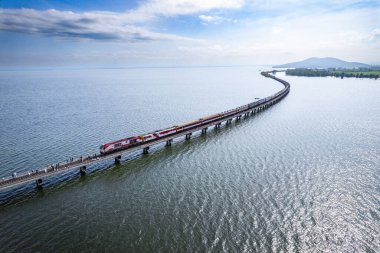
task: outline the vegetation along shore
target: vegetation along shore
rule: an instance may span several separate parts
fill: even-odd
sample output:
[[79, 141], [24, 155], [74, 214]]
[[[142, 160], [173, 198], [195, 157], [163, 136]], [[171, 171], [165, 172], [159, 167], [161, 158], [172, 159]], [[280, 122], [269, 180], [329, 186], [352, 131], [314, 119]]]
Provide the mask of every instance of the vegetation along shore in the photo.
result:
[[295, 76], [321, 77], [332, 76], [340, 78], [348, 77], [363, 78], [371, 78], [376, 79], [380, 78], [380, 69], [337, 69], [333, 68], [325, 69], [316, 69], [300, 68], [296, 68], [294, 69], [288, 69], [285, 71], [286, 75]]

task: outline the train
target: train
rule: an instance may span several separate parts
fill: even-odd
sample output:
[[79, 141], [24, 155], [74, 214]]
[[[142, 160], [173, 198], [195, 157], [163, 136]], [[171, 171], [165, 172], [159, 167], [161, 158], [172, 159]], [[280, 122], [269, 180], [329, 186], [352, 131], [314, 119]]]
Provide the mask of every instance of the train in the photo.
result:
[[159, 139], [169, 137], [192, 129], [228, 118], [254, 108], [265, 103], [283, 95], [289, 91], [290, 84], [285, 81], [263, 72], [264, 76], [272, 78], [282, 83], [286, 87], [273, 95], [239, 107], [220, 113], [204, 117], [197, 120], [177, 125], [167, 128], [161, 130], [157, 130], [143, 135], [130, 137], [116, 141], [104, 144], [100, 146], [100, 155], [106, 155], [115, 152], [133, 147], [147, 143], [152, 142]]

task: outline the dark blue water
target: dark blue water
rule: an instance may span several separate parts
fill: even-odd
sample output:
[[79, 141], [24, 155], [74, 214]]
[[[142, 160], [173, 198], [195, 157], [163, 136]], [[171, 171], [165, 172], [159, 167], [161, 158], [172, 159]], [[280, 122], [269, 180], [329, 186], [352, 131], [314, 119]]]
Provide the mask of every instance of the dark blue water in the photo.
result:
[[[285, 99], [262, 113], [220, 129], [210, 131], [204, 136], [194, 136], [191, 141], [179, 141], [169, 148], [158, 148], [147, 156], [139, 156], [123, 164], [57, 185], [49, 187], [42, 192], [32, 193], [0, 207], [0, 252], [7, 252], [294, 252], [379, 252], [380, 246], [380, 82], [375, 80], [289, 77], [278, 74], [291, 83], [291, 91]], [[242, 105], [280, 90], [281, 84], [262, 77], [257, 67], [233, 67], [229, 68], [186, 68], [91, 70], [18, 71], [0, 72], [0, 118], [1, 122], [0, 175], [7, 176], [12, 172], [38, 168], [75, 156], [95, 153], [101, 143], [166, 127]]]

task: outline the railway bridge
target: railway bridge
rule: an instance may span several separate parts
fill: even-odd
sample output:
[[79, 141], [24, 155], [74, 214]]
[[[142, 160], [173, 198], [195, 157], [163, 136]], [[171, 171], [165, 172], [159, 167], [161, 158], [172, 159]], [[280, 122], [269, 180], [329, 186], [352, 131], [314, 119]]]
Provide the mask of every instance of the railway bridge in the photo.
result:
[[47, 167], [37, 170], [28, 171], [16, 174], [16, 173], [8, 177], [0, 179], [0, 190], [14, 188], [34, 181], [37, 189], [42, 189], [44, 185], [44, 180], [50, 177], [59, 175], [69, 171], [76, 170], [83, 176], [87, 173], [87, 167], [91, 164], [98, 163], [105, 160], [114, 159], [115, 164], [120, 164], [122, 155], [141, 149], [144, 154], [148, 153], [150, 147], [160, 143], [166, 143], [166, 146], [171, 146], [173, 139], [185, 136], [185, 140], [189, 140], [194, 132], [201, 131], [202, 135], [206, 133], [208, 129], [212, 127], [216, 128], [220, 128], [222, 123], [231, 124], [233, 119], [237, 121], [260, 112], [278, 102], [287, 95], [290, 89], [290, 84], [282, 79], [278, 78], [271, 74], [271, 71], [260, 72], [265, 77], [270, 78], [283, 84], [285, 87], [275, 94], [259, 100], [259, 101], [221, 113], [222, 116], [202, 124], [197, 124], [197, 125], [175, 133], [149, 141], [143, 142], [138, 145], [133, 146], [105, 154], [96, 154], [92, 156], [82, 156], [76, 159], [71, 159], [65, 162], [47, 166]]

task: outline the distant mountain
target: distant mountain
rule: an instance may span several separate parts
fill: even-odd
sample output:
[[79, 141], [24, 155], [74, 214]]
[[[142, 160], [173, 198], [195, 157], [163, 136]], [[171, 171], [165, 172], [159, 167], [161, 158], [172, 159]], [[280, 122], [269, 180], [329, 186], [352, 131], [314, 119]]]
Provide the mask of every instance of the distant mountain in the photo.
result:
[[372, 66], [367, 64], [356, 62], [349, 62], [345, 61], [335, 58], [330, 57], [322, 58], [313, 57], [302, 61], [294, 62], [281, 65], [273, 66], [273, 68], [311, 68], [315, 69], [340, 68], [369, 68]]

